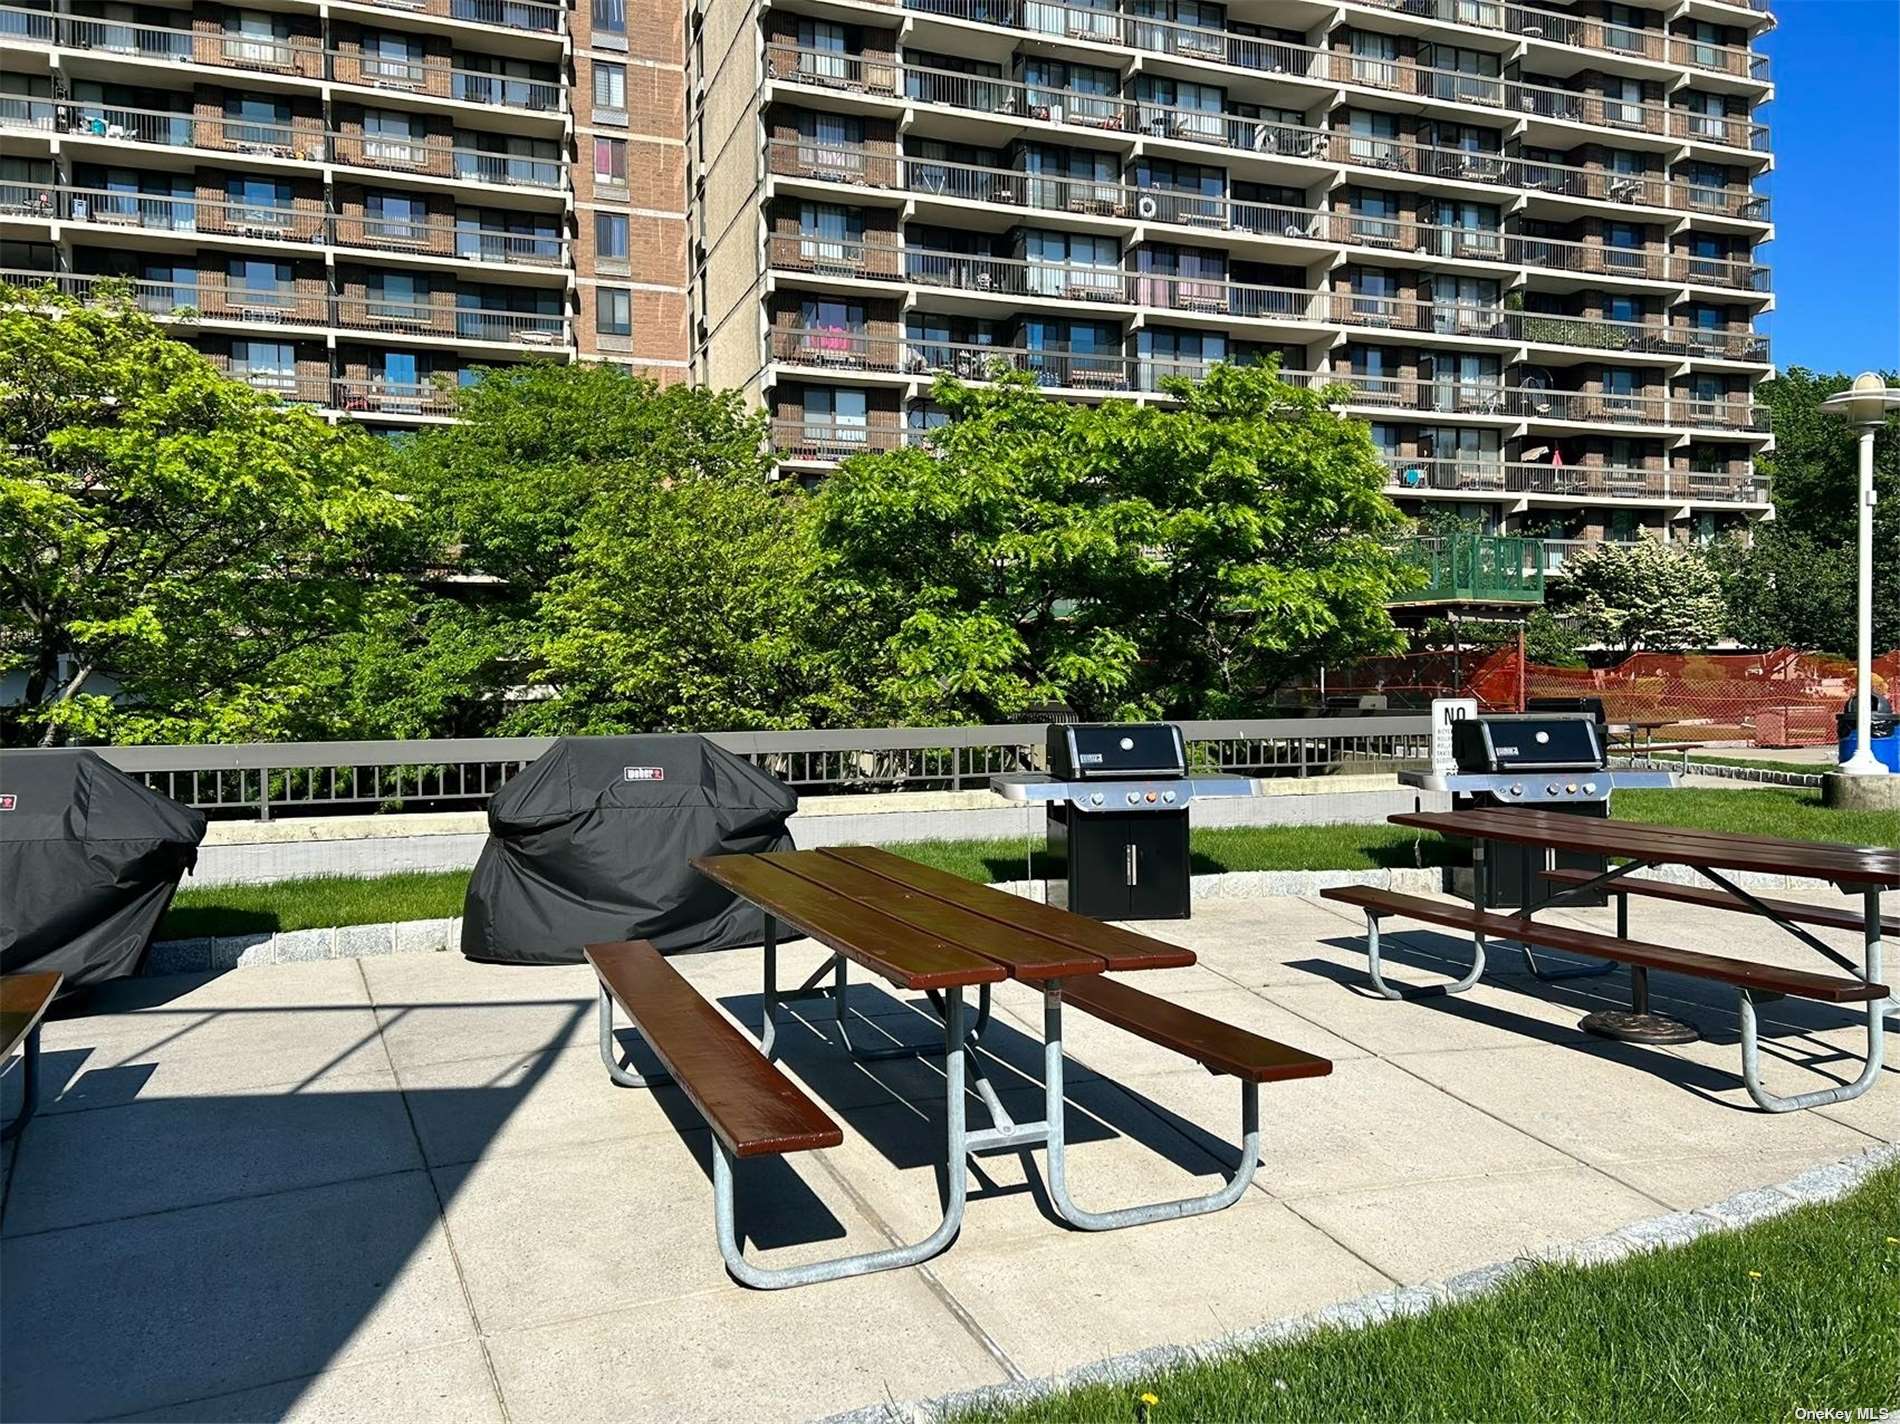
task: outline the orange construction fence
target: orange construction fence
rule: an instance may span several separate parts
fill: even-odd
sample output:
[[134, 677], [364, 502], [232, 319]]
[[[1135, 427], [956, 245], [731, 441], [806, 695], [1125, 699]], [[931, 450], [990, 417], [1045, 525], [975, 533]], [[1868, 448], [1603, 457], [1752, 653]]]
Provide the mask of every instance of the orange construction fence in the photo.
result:
[[[1346, 669], [1327, 669], [1324, 691], [1327, 702], [1383, 696], [1391, 707], [1425, 707], [1433, 697], [1469, 696], [1490, 710], [1512, 710], [1537, 697], [1601, 697], [1609, 722], [1634, 727], [1642, 739], [1660, 742], [1748, 742], [1758, 746], [1781, 747], [1833, 743], [1836, 715], [1855, 693], [1854, 663], [1788, 648], [1753, 654], [1634, 654], [1612, 668], [1575, 670], [1526, 663], [1517, 647], [1454, 654], [1438, 652], [1368, 659]], [[1889, 696], [1900, 683], [1900, 649], [1874, 660], [1874, 687]]]

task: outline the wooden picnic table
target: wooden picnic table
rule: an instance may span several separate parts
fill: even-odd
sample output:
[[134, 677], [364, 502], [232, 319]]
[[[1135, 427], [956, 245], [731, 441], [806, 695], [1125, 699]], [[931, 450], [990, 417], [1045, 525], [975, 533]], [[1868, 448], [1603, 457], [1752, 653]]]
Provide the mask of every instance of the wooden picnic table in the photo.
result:
[[23, 1052], [22, 1073], [23, 1097], [20, 1112], [0, 1132], [0, 1142], [19, 1134], [37, 1106], [40, 1045], [40, 1024], [64, 981], [62, 972], [38, 971], [0, 976], [0, 1065], [9, 1059], [16, 1047]]
[[[1375, 984], [1391, 998], [1401, 996], [1378, 975], [1377, 915], [1406, 914], [1472, 931], [1475, 957], [1471, 972], [1441, 992], [1467, 989], [1482, 971], [1486, 935], [1517, 942], [1530, 972], [1547, 981], [1630, 968], [1632, 1008], [1589, 1015], [1582, 1026], [1606, 1037], [1650, 1043], [1687, 1041], [1697, 1036], [1693, 1026], [1649, 1009], [1648, 969], [1660, 968], [1730, 984], [1739, 992], [1745, 1084], [1757, 1104], [1772, 1112], [1847, 1100], [1866, 1091], [1880, 1075], [1886, 1020], [1900, 1013], [1900, 1004], [1883, 983], [1883, 941], [1895, 924], [1882, 914], [1881, 895], [1900, 886], [1900, 849], [1814, 842], [1584, 817], [1536, 808], [1484, 808], [1459, 811], [1400, 813], [1388, 818], [1394, 824], [1472, 840], [1475, 909], [1360, 888], [1328, 895], [1366, 910]], [[1863, 1073], [1850, 1084], [1787, 1097], [1772, 1094], [1760, 1084], [1756, 1005], [1784, 996], [1867, 1005], [1868, 1049]], [[1697, 949], [1641, 943], [1629, 939], [1628, 902], [1631, 895], [1743, 913], [1765, 919], [1850, 973], [1847, 978], [1736, 959]], [[1605, 891], [1616, 898], [1615, 936], [1535, 922], [1532, 910], [1511, 917], [1484, 911], [1488, 840], [1537, 847], [1547, 851], [1544, 879], [1561, 888], [1539, 910]], [[1764, 897], [1734, 882], [1732, 871], [1815, 879], [1861, 898], [1860, 912]], [[1815, 936], [1806, 926], [1860, 931], [1864, 950], [1859, 964]], [[1552, 970], [1538, 964], [1532, 945], [1602, 958], [1601, 966]], [[1555, 868], [1550, 862], [1556, 851], [1581, 851], [1619, 862], [1603, 873]], [[1703, 888], [1643, 877], [1638, 872], [1657, 866], [1685, 866], [1712, 888]]]
[[[692, 992], [647, 944], [592, 945], [586, 951], [602, 981], [602, 1053], [615, 1080], [634, 1087], [652, 1084], [621, 1065], [610, 1028], [613, 1003], [625, 1007], [670, 1074], [693, 1099], [715, 1134], [715, 1213], [722, 1254], [736, 1278], [761, 1287], [797, 1285], [916, 1263], [946, 1248], [959, 1229], [966, 1201], [968, 1158], [982, 1151], [1044, 1146], [1050, 1203], [1065, 1222], [1099, 1231], [1219, 1210], [1242, 1198], [1259, 1162], [1258, 1091], [1260, 1083], [1325, 1075], [1331, 1063], [1144, 993], [1106, 974], [1193, 965], [1193, 951], [977, 884], [874, 848], [849, 848], [702, 857], [691, 862], [699, 871], [764, 911], [763, 1023], [754, 1063], [727, 1042], [710, 1052], [700, 1044], [711, 1030]], [[790, 1000], [829, 996], [838, 1045], [859, 1061], [941, 1054], [944, 1062], [947, 1195], [938, 1227], [915, 1244], [800, 1266], [768, 1269], [745, 1260], [732, 1227], [732, 1158], [829, 1145], [836, 1130], [771, 1064], [779, 1008]], [[1068, 1004], [1241, 1081], [1242, 1140], [1239, 1166], [1219, 1188], [1203, 1196], [1102, 1211], [1083, 1210], [1070, 1196], [1067, 1184], [1062, 1017]], [[970, 1048], [988, 1024], [990, 990], [1007, 979], [1033, 987], [1043, 998], [1043, 1117], [1033, 1122], [1014, 1121]], [[922, 991], [943, 1024], [943, 1047], [853, 1043], [847, 965], [853, 963], [900, 989]], [[831, 954], [797, 990], [781, 990], [776, 976], [780, 924], [814, 938]], [[991, 1125], [972, 1129], [966, 1119], [968, 1093], [980, 1099]], [[966, 1024], [964, 994], [973, 987], [980, 996], [975, 1023]]]

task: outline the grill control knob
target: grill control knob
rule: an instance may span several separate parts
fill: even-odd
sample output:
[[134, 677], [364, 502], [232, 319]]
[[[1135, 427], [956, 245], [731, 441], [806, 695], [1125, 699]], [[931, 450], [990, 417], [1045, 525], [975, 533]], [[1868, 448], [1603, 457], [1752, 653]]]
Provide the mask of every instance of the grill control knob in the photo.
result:
[[1583, 784], [1583, 790], [1586, 794], [1590, 794], [1594, 795], [1597, 791], [1597, 783], [1591, 781]]
[[1120, 749], [1124, 751], [1132, 751], [1134, 748], [1134, 743], [1131, 737], [1122, 737], [1119, 742]]
[[1131, 791], [1126, 794], [1127, 803], [1131, 805], [1138, 804], [1141, 795], [1136, 791]]
[[1174, 791], [1164, 791], [1161, 798], [1164, 803], [1173, 803], [1177, 797]]
[[1157, 801], [1157, 794], [1151, 791], [1145, 794], [1145, 800], [1149, 803], [1153, 803]]
[[1103, 804], [1104, 798], [1102, 792], [1096, 792], [1091, 794], [1090, 798], [1091, 804], [1098, 805]]
[[1520, 796], [1523, 791], [1522, 783], [1513, 783], [1509, 789], [1509, 793], [1514, 796]]
[[1566, 794], [1576, 794], [1579, 790], [1577, 783], [1568, 783], [1565, 788]]
[[1557, 794], [1559, 789], [1557, 783], [1551, 783], [1547, 785], [1546, 794], [1553, 796]]

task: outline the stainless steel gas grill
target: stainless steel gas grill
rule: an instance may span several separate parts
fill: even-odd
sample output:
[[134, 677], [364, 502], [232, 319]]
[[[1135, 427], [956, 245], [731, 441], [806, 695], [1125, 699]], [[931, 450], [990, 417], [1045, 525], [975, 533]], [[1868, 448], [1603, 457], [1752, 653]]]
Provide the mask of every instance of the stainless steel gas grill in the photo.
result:
[[[1432, 772], [1401, 771], [1401, 783], [1425, 790], [1452, 793], [1454, 809], [1526, 806], [1606, 819], [1616, 789], [1674, 787], [1675, 773], [1610, 769], [1601, 723], [1589, 712], [1536, 712], [1513, 714], [1458, 715], [1463, 708], [1434, 702], [1434, 719], [1449, 731], [1449, 757], [1436, 756]], [[1543, 851], [1498, 842], [1487, 846], [1487, 907], [1531, 909], [1558, 892], [1540, 877], [1546, 868], [1608, 869], [1600, 856], [1557, 851], [1554, 864], [1546, 866]], [[1605, 903], [1601, 896], [1593, 900], [1566, 895], [1566, 904]], [[1475, 885], [1470, 893], [1474, 901], [1481, 893]]]
[[1045, 805], [1050, 901], [1076, 913], [1111, 920], [1186, 918], [1190, 915], [1189, 807], [1195, 799], [1251, 796], [1255, 788], [1250, 778], [1224, 775], [1189, 776], [1184, 738], [1178, 727], [1167, 724], [1056, 724], [1048, 728], [1046, 772], [993, 776], [990, 788], [1010, 801]]

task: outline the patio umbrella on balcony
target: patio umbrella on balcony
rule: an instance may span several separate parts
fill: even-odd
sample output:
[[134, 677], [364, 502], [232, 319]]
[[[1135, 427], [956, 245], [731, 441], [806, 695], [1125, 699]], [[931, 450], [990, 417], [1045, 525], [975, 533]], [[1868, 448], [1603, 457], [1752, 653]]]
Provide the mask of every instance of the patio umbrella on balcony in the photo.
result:
[[471, 877], [465, 903], [461, 951], [471, 960], [520, 963], [579, 963], [584, 944], [646, 938], [664, 952], [718, 949], [763, 942], [763, 913], [692, 869], [690, 859], [707, 854], [767, 852], [794, 848], [786, 822], [797, 806], [797, 794], [769, 774], [697, 735], [562, 738], [493, 796], [489, 808], [490, 837]]
[[151, 790], [89, 750], [10, 751], [0, 756], [0, 972], [61, 971], [67, 990], [136, 974], [182, 875], [194, 865], [207, 827], [204, 814]]

